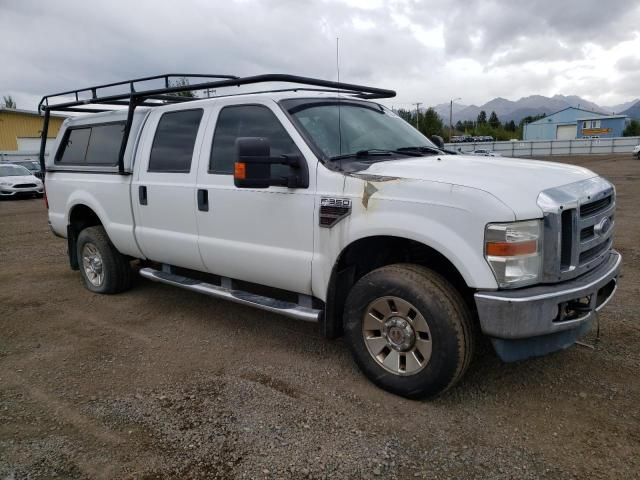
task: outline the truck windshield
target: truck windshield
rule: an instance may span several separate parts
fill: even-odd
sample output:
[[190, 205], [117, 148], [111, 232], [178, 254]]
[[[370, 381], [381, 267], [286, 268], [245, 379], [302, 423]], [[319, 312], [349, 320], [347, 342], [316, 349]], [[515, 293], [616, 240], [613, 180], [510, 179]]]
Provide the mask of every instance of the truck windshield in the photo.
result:
[[307, 137], [328, 160], [341, 158], [375, 156], [377, 160], [395, 156], [417, 156], [441, 152], [431, 141], [392, 111], [375, 103], [360, 101], [328, 99], [294, 99], [281, 102], [299, 128], [303, 130]]

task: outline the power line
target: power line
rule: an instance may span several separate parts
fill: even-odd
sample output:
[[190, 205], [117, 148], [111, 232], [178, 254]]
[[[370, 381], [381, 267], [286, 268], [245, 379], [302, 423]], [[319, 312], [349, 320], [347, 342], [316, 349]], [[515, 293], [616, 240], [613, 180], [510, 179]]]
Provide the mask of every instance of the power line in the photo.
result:
[[417, 102], [412, 104], [416, 106], [416, 129], [420, 130], [419, 129], [419, 108], [422, 103], [423, 102]]

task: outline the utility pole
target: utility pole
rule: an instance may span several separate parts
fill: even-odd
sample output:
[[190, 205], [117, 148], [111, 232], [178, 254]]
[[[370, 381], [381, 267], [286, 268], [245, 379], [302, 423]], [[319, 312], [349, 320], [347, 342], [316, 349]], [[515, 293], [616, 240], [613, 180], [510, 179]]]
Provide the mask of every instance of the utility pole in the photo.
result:
[[456, 99], [451, 99], [450, 104], [450, 110], [449, 127], [450, 125], [449, 134], [449, 143], [451, 143], [453, 129], [452, 118], [452, 112], [453, 102], [462, 99], [460, 98], [454, 98]]
[[418, 102], [413, 104], [416, 106], [416, 129], [420, 130], [419, 129], [419, 108], [422, 103], [423, 102]]

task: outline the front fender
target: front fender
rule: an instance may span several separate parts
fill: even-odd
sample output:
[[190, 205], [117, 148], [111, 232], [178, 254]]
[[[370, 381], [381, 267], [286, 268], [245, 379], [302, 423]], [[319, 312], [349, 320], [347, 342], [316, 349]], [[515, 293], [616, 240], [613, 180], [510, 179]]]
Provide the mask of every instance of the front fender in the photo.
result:
[[313, 291], [315, 296], [325, 300], [329, 286], [332, 270], [344, 249], [354, 242], [364, 238], [376, 236], [391, 236], [415, 241], [434, 249], [450, 261], [470, 288], [497, 289], [495, 278], [483, 255], [485, 225], [490, 222], [513, 221], [515, 217], [513, 211], [489, 193], [471, 188], [438, 183], [430, 184], [426, 190], [423, 181], [388, 181], [375, 183], [375, 193], [366, 197], [352, 195], [352, 213], [332, 228], [319, 228], [313, 265]]

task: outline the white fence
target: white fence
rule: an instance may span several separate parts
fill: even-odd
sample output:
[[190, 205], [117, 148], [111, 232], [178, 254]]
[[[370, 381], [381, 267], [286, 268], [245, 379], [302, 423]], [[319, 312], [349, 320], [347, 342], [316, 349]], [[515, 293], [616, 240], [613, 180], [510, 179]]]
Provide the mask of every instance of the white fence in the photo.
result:
[[[39, 152], [17, 151], [0, 151], [0, 162], [6, 162], [21, 161], [30, 160], [39, 161]], [[45, 155], [49, 155], [46, 152]]]
[[[640, 144], [640, 137], [618, 137], [607, 139], [586, 139], [539, 141], [512, 141], [480, 142], [446, 143], [446, 148], [457, 151], [468, 152], [478, 149], [488, 149], [507, 157], [546, 156], [553, 155], [578, 155], [624, 153], [631, 153], [636, 145]], [[39, 152], [15, 151], [0, 151], [0, 162], [8, 162], [22, 160], [39, 160]]]
[[511, 141], [479, 142], [447, 143], [446, 148], [457, 151], [468, 152], [478, 149], [488, 149], [507, 157], [545, 156], [554, 155], [579, 155], [625, 153], [631, 153], [636, 145], [640, 144], [640, 137], [618, 137], [614, 138], [539, 141]]

